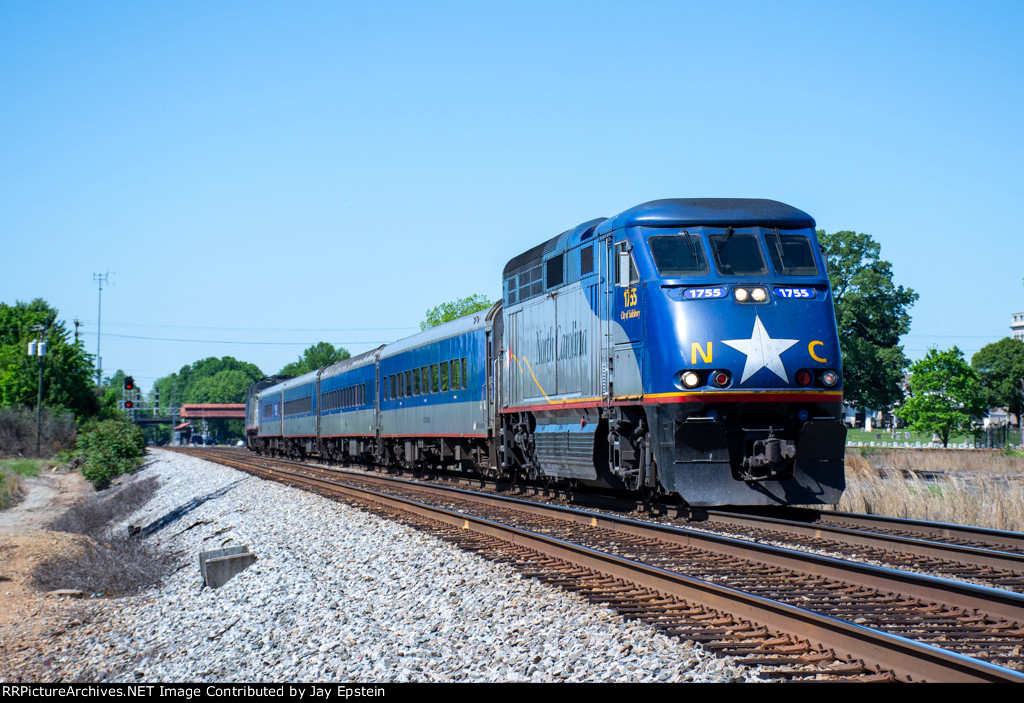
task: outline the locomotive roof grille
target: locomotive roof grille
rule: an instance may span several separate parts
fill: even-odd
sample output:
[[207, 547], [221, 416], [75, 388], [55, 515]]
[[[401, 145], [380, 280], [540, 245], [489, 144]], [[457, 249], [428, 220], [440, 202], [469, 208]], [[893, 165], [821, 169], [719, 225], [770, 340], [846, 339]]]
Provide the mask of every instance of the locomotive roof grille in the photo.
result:
[[503, 271], [503, 280], [540, 264], [547, 255], [559, 249], [566, 249], [590, 237], [598, 225], [605, 219], [599, 218], [581, 224], [554, 237], [542, 243], [515, 257], [508, 262]]

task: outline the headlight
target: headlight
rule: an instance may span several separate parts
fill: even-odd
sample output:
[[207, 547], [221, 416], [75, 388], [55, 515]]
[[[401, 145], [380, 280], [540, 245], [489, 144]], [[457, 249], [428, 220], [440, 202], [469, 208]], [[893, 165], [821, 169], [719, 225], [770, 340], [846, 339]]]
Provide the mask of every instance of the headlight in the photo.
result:
[[768, 292], [766, 288], [758, 286], [753, 286], [749, 287], [738, 287], [734, 289], [734, 296], [737, 301], [742, 303], [747, 302], [762, 303], [768, 300]]
[[682, 373], [681, 378], [681, 384], [688, 388], [693, 388], [700, 384], [700, 376], [692, 371]]
[[833, 370], [826, 370], [821, 375], [821, 381], [824, 386], [832, 388], [837, 385], [839, 378], [837, 373]]

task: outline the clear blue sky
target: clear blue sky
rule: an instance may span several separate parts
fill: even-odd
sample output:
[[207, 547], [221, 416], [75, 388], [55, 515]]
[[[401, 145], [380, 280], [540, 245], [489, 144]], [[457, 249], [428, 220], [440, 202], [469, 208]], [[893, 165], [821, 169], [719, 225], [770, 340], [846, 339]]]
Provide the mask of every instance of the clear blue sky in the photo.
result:
[[920, 293], [905, 346], [911, 358], [956, 344], [969, 355], [1008, 334], [1010, 313], [1024, 311], [1022, 246], [1016, 217], [1024, 192], [1024, 2], [251, 2], [59, 2], [3, 0], [0, 4], [0, 302], [45, 298], [69, 322], [78, 317], [90, 352], [96, 349], [97, 291], [93, 273], [113, 272], [103, 292], [102, 353], [105, 376], [124, 368], [147, 390], [155, 379], [204, 357], [231, 355], [273, 373], [320, 339], [358, 352], [416, 331], [428, 307], [474, 293], [499, 296], [501, 270], [509, 258], [580, 222], [664, 197], [756, 197], [776, 199], [806, 210], [825, 231], [866, 231], [879, 242], [898, 282]]

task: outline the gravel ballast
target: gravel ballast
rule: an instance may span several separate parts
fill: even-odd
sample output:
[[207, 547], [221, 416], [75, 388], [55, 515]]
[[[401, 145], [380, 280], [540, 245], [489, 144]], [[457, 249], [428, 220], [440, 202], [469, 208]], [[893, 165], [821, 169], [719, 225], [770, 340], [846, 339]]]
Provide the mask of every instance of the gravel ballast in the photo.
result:
[[[121, 525], [147, 525], [194, 499], [234, 485], [145, 539], [165, 550], [180, 552], [186, 564], [158, 586], [107, 607], [103, 619], [79, 630], [77, 645], [60, 652], [85, 676], [96, 681], [205, 681], [518, 682], [522, 681], [713, 682], [753, 680], [751, 672], [639, 623], [625, 621], [610, 610], [540, 582], [523, 578], [510, 566], [491, 563], [413, 529], [336, 502], [188, 456], [155, 450], [141, 477], [158, 476], [162, 484], [151, 502]], [[204, 588], [197, 564], [200, 551], [247, 545], [259, 560], [218, 589]]]

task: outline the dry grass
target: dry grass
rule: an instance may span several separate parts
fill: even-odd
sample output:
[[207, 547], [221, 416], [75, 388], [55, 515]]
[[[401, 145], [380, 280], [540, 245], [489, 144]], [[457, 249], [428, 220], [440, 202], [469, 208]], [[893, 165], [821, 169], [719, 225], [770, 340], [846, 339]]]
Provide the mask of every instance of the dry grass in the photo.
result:
[[36, 476], [44, 465], [49, 463], [41, 460], [23, 459], [0, 460], [0, 510], [6, 509], [17, 503], [21, 496], [22, 490], [22, 478]]
[[0, 470], [0, 510], [5, 509], [15, 504], [18, 500], [21, 494], [21, 478], [17, 473]]
[[113, 532], [112, 524], [146, 503], [158, 486], [155, 477], [130, 482], [122, 487], [101, 492], [68, 511], [50, 527], [54, 530], [82, 535], [86, 538], [78, 541], [75, 548], [39, 564], [33, 575], [34, 583], [44, 590], [73, 589], [95, 594], [112, 595], [127, 595], [158, 582], [178, 564], [174, 556], [160, 553], [141, 540]]
[[[844, 511], [971, 525], [1011, 531], [1024, 531], [1024, 458], [1004, 456], [996, 452], [925, 450], [920, 451], [894, 450], [862, 454], [856, 450], [848, 450], [846, 456], [847, 488], [838, 508]], [[920, 478], [920, 472], [941, 472], [941, 476], [933, 480]]]
[[110, 524], [128, 515], [147, 503], [158, 487], [158, 481], [154, 476], [132, 480], [121, 486], [96, 493], [88, 500], [73, 507], [50, 525], [51, 530], [84, 535], [100, 541], [109, 535]]

